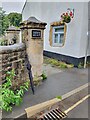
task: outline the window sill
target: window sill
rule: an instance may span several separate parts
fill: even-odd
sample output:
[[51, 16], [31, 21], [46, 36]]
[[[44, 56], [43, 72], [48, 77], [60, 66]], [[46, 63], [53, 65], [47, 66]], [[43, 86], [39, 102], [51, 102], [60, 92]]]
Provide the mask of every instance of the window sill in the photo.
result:
[[57, 45], [53, 44], [52, 47], [63, 47], [65, 45], [63, 44], [59, 44]]

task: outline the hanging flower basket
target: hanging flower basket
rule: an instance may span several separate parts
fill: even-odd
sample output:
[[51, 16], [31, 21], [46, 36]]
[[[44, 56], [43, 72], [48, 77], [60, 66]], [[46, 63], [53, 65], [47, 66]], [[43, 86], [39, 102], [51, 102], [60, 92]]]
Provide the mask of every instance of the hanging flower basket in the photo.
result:
[[70, 16], [65, 16], [65, 19], [64, 17], [63, 22], [69, 23], [71, 20]]
[[65, 23], [70, 23], [73, 17], [74, 17], [72, 11], [64, 13], [61, 15], [61, 21]]

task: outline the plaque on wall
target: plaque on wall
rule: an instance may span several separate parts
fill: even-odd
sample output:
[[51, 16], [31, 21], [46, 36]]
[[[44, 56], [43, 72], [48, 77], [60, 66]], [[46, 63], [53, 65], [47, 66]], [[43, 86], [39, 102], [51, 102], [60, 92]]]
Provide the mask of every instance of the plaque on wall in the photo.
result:
[[41, 38], [41, 31], [39, 30], [32, 30], [32, 38]]

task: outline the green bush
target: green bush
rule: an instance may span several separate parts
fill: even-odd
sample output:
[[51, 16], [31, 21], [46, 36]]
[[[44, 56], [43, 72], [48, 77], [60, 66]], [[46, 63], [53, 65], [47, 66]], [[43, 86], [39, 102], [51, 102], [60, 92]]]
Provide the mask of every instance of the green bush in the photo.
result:
[[11, 80], [12, 81], [15, 75], [15, 73], [13, 69], [12, 71], [8, 72], [7, 71], [6, 82], [1, 86], [0, 87], [0, 92], [1, 98], [0, 96], [1, 100], [0, 101], [1, 105], [0, 103], [0, 108], [6, 110], [7, 111], [11, 111], [12, 109], [12, 105], [16, 105], [16, 106], [20, 105], [21, 101], [22, 103], [22, 98], [24, 94], [24, 90], [28, 90], [29, 84], [29, 82], [24, 83], [24, 85], [19, 87], [21, 88], [15, 91], [11, 89], [12, 84]]
[[44, 80], [48, 79], [47, 78], [46, 74], [43, 72], [43, 74], [41, 76], [43, 79]]

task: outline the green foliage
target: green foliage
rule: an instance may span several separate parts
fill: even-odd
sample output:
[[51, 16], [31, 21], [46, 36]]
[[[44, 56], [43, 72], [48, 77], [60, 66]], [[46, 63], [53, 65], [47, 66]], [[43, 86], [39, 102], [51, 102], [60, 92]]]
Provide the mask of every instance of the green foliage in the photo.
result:
[[22, 20], [22, 15], [19, 13], [13, 13], [15, 12], [8, 14], [7, 16], [8, 20], [9, 18], [10, 24], [11, 25], [18, 27], [19, 27], [19, 25]]
[[5, 16], [5, 12], [2, 8], [1, 6], [0, 9], [0, 36], [4, 34], [4, 32], [9, 26], [9, 21], [6, 15]]
[[62, 68], [73, 68], [75, 66], [71, 64], [67, 64], [64, 62], [60, 61], [50, 58], [45, 57], [44, 59], [44, 63], [49, 64], [50, 64], [55, 67]]
[[56, 96], [57, 99], [62, 99], [62, 97], [60, 96]]
[[83, 63], [81, 61], [78, 66], [78, 68], [81, 68], [79, 69], [83, 68]]
[[22, 15], [19, 13], [11, 13], [7, 15], [6, 16], [4, 9], [3, 11], [2, 7], [0, 7], [0, 36], [3, 35], [9, 26], [9, 25], [13, 25], [14, 26], [19, 27], [19, 25], [22, 20]]
[[24, 85], [19, 87], [21, 88], [15, 91], [11, 89], [12, 83], [12, 81], [15, 75], [15, 71], [13, 70], [9, 72], [7, 72], [6, 81], [1, 87], [0, 85], [0, 95], [3, 97], [0, 97], [1, 99], [0, 104], [1, 102], [0, 107], [0, 108], [6, 110], [7, 111], [11, 111], [12, 109], [12, 105], [16, 105], [16, 106], [20, 105], [21, 101], [22, 103], [22, 98], [24, 94], [24, 90], [27, 90], [28, 91], [29, 84], [28, 80], [25, 84], [24, 82]]
[[[80, 62], [78, 66], [79, 70], [80, 69], [84, 68], [84, 63], [82, 62]], [[90, 61], [88, 61], [87, 60], [86, 65], [87, 68], [90, 67]]]
[[46, 74], [43, 72], [43, 74], [41, 76], [43, 79], [44, 80], [48, 79], [47, 78]]
[[8, 40], [0, 39], [0, 46], [4, 46], [8, 44], [7, 41]]

